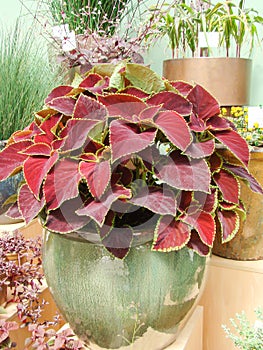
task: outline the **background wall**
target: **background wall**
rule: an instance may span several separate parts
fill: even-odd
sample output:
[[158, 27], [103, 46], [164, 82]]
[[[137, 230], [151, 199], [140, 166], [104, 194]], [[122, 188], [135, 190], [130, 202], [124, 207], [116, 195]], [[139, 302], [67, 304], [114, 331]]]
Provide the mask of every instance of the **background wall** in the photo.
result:
[[[263, 104], [263, 59], [262, 61], [263, 53], [263, 42], [261, 47], [256, 47], [253, 54], [252, 82], [251, 85], [251, 94], [250, 105], [256, 105]], [[0, 0], [0, 24], [5, 25], [13, 25], [17, 17], [21, 15], [25, 17], [29, 24], [30, 20], [32, 20], [32, 16], [26, 15], [27, 11], [23, 5], [22, 5], [20, 0]], [[146, 56], [146, 63], [150, 64], [152, 69], [154, 69], [158, 74], [162, 74], [162, 61], [167, 58], [170, 58], [170, 51], [167, 47], [167, 42], [163, 40], [163, 42], [156, 44], [149, 52]], [[247, 7], [252, 7], [259, 11], [260, 15], [263, 16], [263, 2], [256, 0], [247, 0]], [[34, 9], [37, 4], [37, 0], [23, 0], [24, 4], [34, 13]], [[263, 27], [260, 34], [263, 39]], [[231, 77], [226, 77], [226, 79], [231, 79]], [[151, 0], [152, 4], [156, 1]]]

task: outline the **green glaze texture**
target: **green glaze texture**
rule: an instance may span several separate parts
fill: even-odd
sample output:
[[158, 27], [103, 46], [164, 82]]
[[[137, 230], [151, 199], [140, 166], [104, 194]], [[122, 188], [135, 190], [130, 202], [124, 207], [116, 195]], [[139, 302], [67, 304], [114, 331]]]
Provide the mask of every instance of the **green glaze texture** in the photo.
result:
[[88, 344], [90, 349], [120, 349], [157, 350], [167, 346], [175, 340], [178, 330], [200, 295], [200, 289], [203, 284], [205, 268], [207, 259], [199, 256], [186, 247], [176, 252], [164, 253], [151, 251], [149, 242], [132, 248], [124, 260], [117, 259], [108, 253], [104, 247], [98, 244], [94, 244], [82, 239], [73, 239], [64, 235], [46, 232], [44, 241], [43, 256], [43, 266], [48, 285], [59, 309], [77, 336]]

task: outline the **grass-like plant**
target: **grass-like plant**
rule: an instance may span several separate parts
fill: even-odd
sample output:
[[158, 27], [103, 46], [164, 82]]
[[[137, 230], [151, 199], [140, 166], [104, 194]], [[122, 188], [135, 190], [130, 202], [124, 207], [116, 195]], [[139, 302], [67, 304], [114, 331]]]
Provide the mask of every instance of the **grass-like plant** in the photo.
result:
[[55, 86], [60, 80], [57, 71], [51, 65], [46, 54], [43, 54], [42, 43], [34, 36], [34, 32], [31, 27], [26, 30], [24, 25], [21, 20], [18, 20], [13, 28], [0, 27], [0, 140], [6, 140], [15, 130], [21, 130], [32, 120], [33, 112], [42, 106], [44, 98], [53, 86]]

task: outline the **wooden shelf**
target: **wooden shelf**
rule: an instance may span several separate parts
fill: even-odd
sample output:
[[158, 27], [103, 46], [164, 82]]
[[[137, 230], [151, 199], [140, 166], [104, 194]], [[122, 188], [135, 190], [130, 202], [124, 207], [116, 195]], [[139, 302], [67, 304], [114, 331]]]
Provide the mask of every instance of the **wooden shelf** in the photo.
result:
[[227, 338], [225, 333], [222, 328], [223, 324], [231, 327], [230, 318], [235, 318], [236, 314], [244, 311], [253, 323], [255, 319], [255, 315], [254, 311], [256, 307], [263, 305], [262, 293], [263, 279], [263, 260], [255, 261], [240, 261], [223, 258], [213, 255], [208, 264], [208, 268], [206, 284], [201, 298], [199, 304], [204, 307], [204, 334], [203, 341], [204, 345], [203, 350], [237, 350], [230, 339]]

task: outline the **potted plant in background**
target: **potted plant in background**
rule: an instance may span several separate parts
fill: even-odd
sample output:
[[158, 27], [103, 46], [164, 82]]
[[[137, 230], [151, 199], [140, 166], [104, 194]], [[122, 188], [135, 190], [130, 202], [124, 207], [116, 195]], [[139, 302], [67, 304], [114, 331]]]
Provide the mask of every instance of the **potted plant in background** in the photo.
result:
[[[240, 222], [239, 211], [246, 211], [239, 198], [239, 180], [245, 180], [253, 191], [263, 193], [262, 188], [248, 171], [249, 151], [246, 141], [234, 130], [231, 123], [221, 115], [218, 103], [202, 86], [179, 82], [168, 82], [143, 65], [121, 62], [117, 65], [110, 64], [96, 65], [83, 80], [75, 81], [74, 86], [60, 86], [51, 91], [45, 101], [45, 108], [36, 113], [36, 118], [25, 130], [13, 133], [0, 156], [0, 180], [6, 179], [15, 171], [23, 171], [25, 180], [19, 191], [17, 201], [10, 209], [10, 214], [23, 217], [27, 223], [38, 216], [45, 230], [43, 258], [45, 275], [60, 310], [76, 334], [91, 347], [114, 348], [126, 347], [159, 349], [171, 343], [176, 336], [176, 331], [196, 302], [202, 284], [207, 257], [210, 253], [216, 230], [216, 221], [220, 222], [223, 237], [231, 239], [237, 231]], [[218, 144], [226, 145], [240, 164], [233, 166], [217, 152]]]
[[[174, 80], [192, 81], [201, 84], [211, 92], [218, 100], [221, 106], [240, 106], [249, 104], [250, 80], [252, 63], [251, 56], [256, 41], [260, 43], [260, 39], [258, 35], [258, 29], [263, 23], [262, 17], [253, 9], [245, 7], [245, 1], [241, 0], [238, 4], [228, 1], [220, 1], [213, 4], [209, 1], [197, 1], [194, 7], [191, 2], [183, 1], [177, 2], [162, 9], [158, 8], [159, 20], [151, 35], [155, 38], [168, 37], [173, 58], [163, 61], [163, 74], [167, 79]], [[208, 39], [211, 34], [218, 37], [212, 45], [208, 43]], [[200, 34], [204, 35], [204, 40], [207, 44], [200, 44]], [[156, 18], [156, 8], [151, 10]]]
[[[17, 130], [22, 130], [29, 122], [32, 119], [34, 111], [42, 106], [43, 99], [51, 88], [62, 81], [58, 76], [56, 70], [48, 64], [47, 60], [41, 50], [41, 44], [37, 45], [30, 28], [27, 32], [22, 22], [18, 20], [13, 28], [1, 28], [0, 51], [0, 88], [1, 92], [0, 97], [0, 150], [4, 147], [11, 134]], [[10, 194], [16, 193], [17, 187], [22, 178], [20, 174], [11, 178], [0, 184], [0, 224], [14, 223], [16, 221], [7, 218], [4, 214], [8, 207], [5, 203]]]
[[[213, 253], [222, 257], [237, 260], [256, 260], [263, 259], [263, 245], [262, 230], [263, 226], [262, 217], [262, 210], [263, 206], [262, 197], [250, 191], [247, 191], [247, 188], [241, 184], [241, 199], [247, 209], [245, 219], [241, 224], [237, 233], [233, 239], [229, 242], [225, 242], [224, 238], [217, 235], [213, 247]], [[232, 122], [238, 132], [248, 143], [250, 151], [250, 155], [249, 172], [256, 177], [259, 183], [263, 184], [263, 163], [262, 148], [263, 132], [261, 127], [257, 122], [253, 124], [249, 120], [250, 117], [252, 120], [252, 115], [249, 116], [249, 111], [251, 111], [251, 107], [246, 107], [234, 106], [229, 109], [222, 108], [222, 114]], [[226, 149], [220, 151], [229, 159], [229, 162], [236, 163], [230, 152]]]
[[[146, 34], [150, 29], [152, 22], [151, 20], [146, 26], [141, 26], [142, 18], [142, 12], [146, 5], [147, 1], [133, 0], [109, 1], [88, 0], [82, 1], [71, 0], [66, 2], [62, 2], [58, 0], [47, 1], [43, 0], [39, 0], [37, 14], [30, 13], [40, 22], [44, 19], [42, 26], [45, 30], [44, 34], [50, 45], [50, 55], [55, 57], [56, 61], [68, 72], [67, 79], [67, 84], [73, 81], [76, 72], [82, 76], [91, 68], [93, 64], [109, 62], [115, 62], [126, 59], [136, 63], [143, 63], [143, 54], [146, 50], [148, 46], [144, 39]], [[30, 11], [25, 2], [23, 2], [24, 6]], [[163, 0], [158, 0], [158, 4], [163, 2]], [[41, 8], [45, 10], [44, 16]]]

